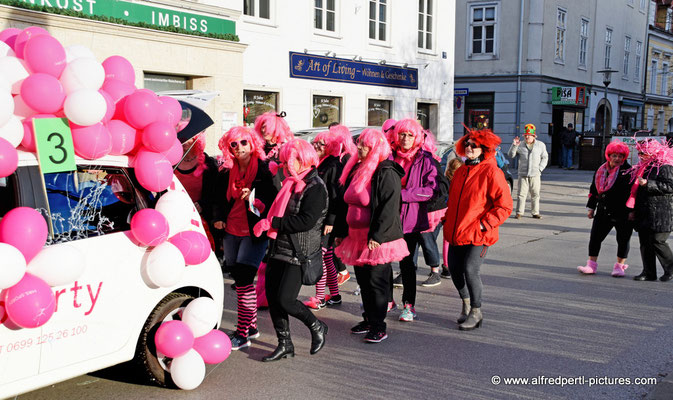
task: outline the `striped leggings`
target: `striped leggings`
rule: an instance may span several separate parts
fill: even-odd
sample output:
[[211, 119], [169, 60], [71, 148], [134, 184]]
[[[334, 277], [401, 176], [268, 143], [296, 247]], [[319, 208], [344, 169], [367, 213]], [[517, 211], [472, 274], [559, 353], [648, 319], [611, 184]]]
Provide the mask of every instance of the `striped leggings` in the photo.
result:
[[331, 295], [335, 296], [339, 295], [339, 291], [337, 277], [337, 270], [334, 261], [334, 250], [332, 246], [326, 247], [322, 247], [323, 261], [323, 274], [320, 280], [316, 285], [316, 297], [321, 301], [325, 299], [325, 288], [328, 287]]
[[236, 333], [243, 337], [247, 337], [249, 328], [257, 328], [257, 298], [253, 282], [257, 272], [257, 268], [249, 265], [237, 264], [232, 269], [231, 275], [235, 279], [238, 304], [238, 317]]

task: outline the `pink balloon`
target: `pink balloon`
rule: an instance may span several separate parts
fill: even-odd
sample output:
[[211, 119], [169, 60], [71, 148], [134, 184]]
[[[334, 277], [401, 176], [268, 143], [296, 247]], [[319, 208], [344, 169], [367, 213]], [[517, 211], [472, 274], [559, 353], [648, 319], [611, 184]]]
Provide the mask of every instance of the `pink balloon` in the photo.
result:
[[158, 152], [164, 152], [169, 150], [173, 145], [177, 138], [177, 134], [173, 126], [166, 122], [158, 121], [150, 124], [143, 130], [142, 139], [144, 146], [150, 150]]
[[155, 122], [158, 116], [159, 104], [157, 96], [152, 93], [148, 93], [147, 91], [138, 90], [129, 95], [124, 104], [124, 114], [128, 123], [138, 129], [142, 129], [153, 122]]
[[18, 165], [18, 154], [16, 150], [12, 144], [5, 139], [0, 137], [0, 178], [6, 177], [14, 173]]
[[20, 94], [17, 94], [14, 98], [14, 104], [15, 106], [14, 111], [14, 115], [25, 118], [37, 114], [37, 112], [28, 106], [22, 98]]
[[48, 35], [38, 35], [30, 39], [26, 44], [24, 50], [24, 59], [27, 63], [33, 73], [45, 73], [53, 76], [59, 79], [66, 66], [66, 53], [64, 48], [56, 38]]
[[[134, 85], [130, 83], [115, 79], [106, 79], [103, 84], [102, 88], [105, 92], [109, 94], [113, 101], [116, 103], [124, 97], [133, 93], [136, 89]], [[123, 112], [123, 108], [117, 112]], [[119, 109], [119, 105], [117, 103], [117, 109]]]
[[30, 117], [25, 118], [22, 122], [24, 129], [24, 136], [22, 140], [21, 145], [27, 150], [31, 152], [36, 152], [36, 147], [33, 126], [33, 119], [38, 118], [56, 118], [57, 116], [53, 114], [37, 114]]
[[191, 349], [194, 343], [194, 337], [189, 327], [184, 322], [176, 320], [171, 320], [161, 324], [155, 335], [155, 343], [157, 351], [171, 358], [175, 358], [185, 354]]
[[60, 82], [54, 77], [48, 74], [42, 73], [35, 73], [27, 77], [21, 85], [20, 93], [22, 98], [29, 107], [41, 113], [53, 113], [59, 111], [63, 106], [65, 99], [65, 92]]
[[24, 57], [24, 50], [27, 43], [31, 38], [41, 35], [49, 35], [49, 33], [44, 29], [40, 27], [34, 26], [23, 29], [17, 36], [13, 48], [15, 52], [17, 57], [23, 59]]
[[180, 162], [183, 156], [183, 152], [182, 143], [177, 138], [169, 150], [163, 153], [168, 159], [170, 163], [174, 166]]
[[21, 31], [20, 29], [16, 28], [8, 28], [0, 32], [0, 41], [4, 42], [12, 48], [14, 47], [15, 41], [18, 35]]
[[46, 221], [40, 213], [33, 208], [25, 207], [18, 207], [9, 211], [0, 221], [0, 242], [9, 244], [17, 248], [24, 255], [26, 262], [30, 262], [32, 259], [42, 248], [45, 245], [48, 233]]
[[132, 85], [135, 83], [135, 73], [132, 64], [128, 60], [123, 57], [115, 55], [107, 58], [102, 64], [106, 74], [106, 79], [115, 79], [123, 81]]
[[169, 242], [176, 246], [180, 250], [183, 255], [187, 265], [195, 265], [200, 264], [205, 261], [209, 257], [211, 249], [208, 239], [204, 234], [196, 231], [184, 231], [175, 235], [169, 239]]
[[171, 164], [165, 156], [159, 153], [149, 151], [144, 148], [138, 151], [134, 160], [134, 166], [136, 177], [141, 185], [148, 190], [152, 192], [159, 192], [168, 188], [172, 182], [173, 174], [173, 170]]
[[76, 154], [84, 158], [91, 160], [100, 158], [110, 153], [112, 146], [112, 139], [110, 133], [103, 123], [98, 123], [85, 127], [76, 125], [71, 123], [71, 128], [74, 147]]
[[178, 100], [168, 96], [161, 96], [158, 98], [161, 106], [160, 116], [158, 120], [164, 121], [168, 122], [171, 126], [175, 127], [181, 119], [182, 115], [182, 108]]
[[112, 118], [115, 113], [116, 107], [115, 108], [115, 103], [111, 96], [108, 93], [101, 89], [99, 92], [102, 95], [106, 102], [107, 107], [105, 116], [103, 118], [100, 122], [107, 123], [112, 119]]
[[158, 211], [148, 208], [144, 208], [133, 215], [131, 222], [131, 230], [135, 238], [144, 245], [149, 246], [156, 246], [162, 243], [168, 238], [169, 230], [169, 226], [165, 217]]
[[34, 328], [42, 326], [49, 321], [55, 310], [56, 303], [55, 298], [50, 286], [41, 279], [27, 272], [19, 283], [7, 289], [5, 293], [5, 310], [10, 320], [17, 325], [24, 328]]
[[123, 121], [113, 119], [106, 124], [109, 132], [110, 132], [112, 140], [112, 146], [110, 154], [115, 155], [123, 155], [129, 153], [136, 145], [140, 136], [137, 134], [137, 130]]
[[207, 364], [216, 364], [225, 361], [231, 353], [231, 342], [228, 336], [223, 332], [214, 328], [208, 334], [195, 338], [193, 347], [199, 354]]

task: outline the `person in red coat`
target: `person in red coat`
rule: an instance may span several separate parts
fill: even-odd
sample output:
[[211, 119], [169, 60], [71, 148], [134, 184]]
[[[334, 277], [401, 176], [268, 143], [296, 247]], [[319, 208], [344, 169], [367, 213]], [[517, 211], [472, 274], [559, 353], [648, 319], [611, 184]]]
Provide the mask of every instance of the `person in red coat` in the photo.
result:
[[444, 227], [444, 239], [450, 243], [448, 261], [452, 280], [464, 304], [458, 321], [460, 330], [470, 330], [480, 327], [482, 322], [481, 303], [482, 284], [480, 276], [480, 268], [489, 247], [498, 241], [498, 227], [511, 215], [513, 204], [509, 188], [503, 173], [498, 167], [495, 158], [495, 150], [502, 140], [488, 129], [470, 131], [457, 142], [455, 148], [458, 155], [466, 157], [465, 164], [456, 171], [450, 186], [448, 204]]

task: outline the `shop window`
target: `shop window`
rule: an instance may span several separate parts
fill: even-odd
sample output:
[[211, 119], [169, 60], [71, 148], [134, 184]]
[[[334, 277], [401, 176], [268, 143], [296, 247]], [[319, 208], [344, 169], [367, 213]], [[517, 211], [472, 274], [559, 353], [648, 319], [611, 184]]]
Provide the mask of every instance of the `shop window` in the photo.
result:
[[169, 75], [148, 73], [144, 73], [144, 88], [149, 89], [155, 92], [182, 90], [188, 89], [188, 78], [183, 76]]
[[367, 126], [382, 126], [384, 121], [391, 118], [392, 102], [391, 100], [369, 99], [368, 103]]
[[472, 129], [493, 128], [494, 93], [492, 93], [470, 93], [466, 98], [464, 123], [468, 128]]
[[248, 125], [253, 125], [257, 117], [262, 114], [269, 111], [278, 111], [278, 93], [276, 92], [255, 91], [249, 90], [244, 90], [244, 96], [243, 103], [244, 109], [243, 113], [244, 117], [244, 123]]
[[136, 209], [137, 194], [132, 183], [123, 171], [119, 169], [93, 168], [85, 168], [74, 172], [52, 173], [44, 175], [52, 231], [50, 237], [50, 244], [77, 240], [117, 232], [129, 230], [131, 218]]
[[244, 0], [244, 14], [250, 16], [270, 20], [271, 10], [271, 0]]
[[388, 22], [388, 0], [369, 0], [369, 39], [386, 42], [388, 36], [387, 31], [389, 23]]
[[424, 129], [429, 130], [434, 133], [438, 132], [437, 131], [437, 104], [433, 103], [423, 103], [419, 102], [417, 105], [417, 119]]
[[337, 0], [314, 0], [314, 28], [317, 30], [334, 33], [336, 32], [337, 18], [336, 12], [337, 8]]
[[419, 0], [418, 29], [418, 38], [417, 45], [419, 49], [432, 50], [433, 48], [433, 16], [434, 12], [432, 0]]
[[327, 127], [334, 122], [341, 123], [342, 97], [323, 96], [315, 95], [313, 97], [313, 114], [312, 127]]

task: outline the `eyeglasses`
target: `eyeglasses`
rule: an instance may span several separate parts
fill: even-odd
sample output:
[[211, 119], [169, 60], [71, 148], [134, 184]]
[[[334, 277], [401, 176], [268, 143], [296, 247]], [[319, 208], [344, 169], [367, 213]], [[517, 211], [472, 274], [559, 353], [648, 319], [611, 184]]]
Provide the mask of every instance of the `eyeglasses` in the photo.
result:
[[241, 139], [243, 140], [230, 142], [230, 146], [232, 149], [236, 149], [240, 143], [241, 146], [245, 146], [248, 145], [248, 140], [244, 139]]
[[480, 147], [480, 145], [476, 143], [472, 142], [466, 142], [465, 144], [466, 148], [469, 147], [473, 149], [481, 148]]
[[323, 148], [327, 145], [325, 143], [321, 142], [313, 142], [312, 144], [314, 148]]

